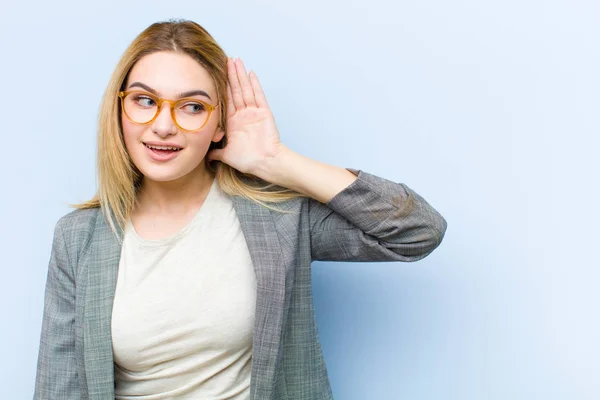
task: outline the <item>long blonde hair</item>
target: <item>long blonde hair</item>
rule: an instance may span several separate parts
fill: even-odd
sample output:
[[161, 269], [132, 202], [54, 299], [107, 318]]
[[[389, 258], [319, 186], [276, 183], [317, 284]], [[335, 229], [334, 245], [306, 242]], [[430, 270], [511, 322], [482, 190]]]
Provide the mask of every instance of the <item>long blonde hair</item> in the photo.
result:
[[[195, 59], [213, 78], [219, 98], [219, 127], [226, 133], [219, 143], [211, 142], [209, 149], [225, 147], [227, 143], [226, 120], [227, 85], [227, 56], [209, 33], [201, 26], [193, 21], [177, 19], [154, 23], [137, 36], [123, 54], [111, 77], [103, 97], [98, 117], [97, 160], [98, 187], [96, 195], [89, 201], [69, 206], [79, 209], [101, 208], [112, 229], [116, 234], [116, 225], [122, 230], [135, 205], [137, 192], [140, 186], [143, 175], [133, 163], [125, 148], [120, 118], [121, 111], [117, 93], [123, 89], [129, 72], [136, 62], [144, 56], [158, 51], [169, 51], [183, 53]], [[206, 156], [204, 161], [208, 170], [214, 174], [221, 189], [227, 194], [243, 196], [273, 210], [284, 212], [268, 205], [264, 202], [276, 203], [306, 195], [269, 183], [251, 174], [243, 173], [218, 160], [208, 161]]]

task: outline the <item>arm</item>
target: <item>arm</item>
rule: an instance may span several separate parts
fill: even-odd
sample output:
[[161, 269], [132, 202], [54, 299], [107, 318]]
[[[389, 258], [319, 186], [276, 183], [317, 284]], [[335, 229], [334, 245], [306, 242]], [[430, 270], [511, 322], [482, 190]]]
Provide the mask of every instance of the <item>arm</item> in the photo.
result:
[[333, 261], [416, 261], [430, 254], [442, 241], [447, 224], [444, 218], [420, 196], [404, 184], [394, 182], [362, 171], [342, 168], [322, 163], [300, 155], [281, 144], [281, 150], [276, 157], [267, 160], [256, 173], [266, 180], [309, 196], [309, 215], [311, 230], [311, 248], [313, 260]]
[[46, 400], [53, 399], [80, 399], [75, 354], [75, 281], [63, 231], [64, 220], [60, 218], [55, 227], [53, 241], [47, 276], [42, 326], [35, 386], [34, 399]]
[[309, 196], [312, 254], [314, 260], [379, 261], [415, 261], [428, 255], [441, 241], [446, 229], [446, 220], [423, 199], [405, 185], [396, 183], [364, 173], [354, 174], [347, 170], [310, 159], [290, 150], [281, 142], [272, 113], [256, 74], [248, 75], [241, 60], [228, 59], [227, 131], [228, 143], [223, 149], [214, 149], [207, 154], [208, 160], [219, 160], [244, 173], [250, 173], [273, 184], [291, 189]]
[[448, 222], [419, 195], [404, 184], [398, 183], [358, 170], [348, 169], [359, 177], [325, 204], [313, 199], [309, 199], [309, 217], [311, 229], [311, 251], [313, 260], [328, 261], [401, 261], [410, 262], [419, 260], [430, 254], [442, 242]]
[[396, 183], [369, 174], [351, 171], [316, 161], [292, 151], [281, 142], [272, 113], [257, 76], [253, 73], [248, 74], [241, 60], [227, 59], [228, 88], [227, 103], [227, 145], [222, 149], [214, 149], [207, 154], [208, 161], [219, 160], [244, 173], [249, 173], [273, 184], [294, 190], [309, 197], [312, 256], [314, 260], [361, 261], [415, 261], [426, 256], [440, 244], [446, 229], [446, 220], [422, 198], [404, 184]]

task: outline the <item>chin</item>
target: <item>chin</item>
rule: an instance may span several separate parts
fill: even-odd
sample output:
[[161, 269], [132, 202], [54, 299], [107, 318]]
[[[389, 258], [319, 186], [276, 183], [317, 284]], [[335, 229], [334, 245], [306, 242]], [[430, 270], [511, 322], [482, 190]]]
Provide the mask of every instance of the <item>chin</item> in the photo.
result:
[[147, 166], [140, 170], [145, 178], [153, 181], [160, 182], [164, 182], [173, 181], [187, 175], [188, 172], [182, 171], [178, 168], [172, 168], [161, 166], [156, 167], [152, 166]]
[[192, 173], [197, 169], [199, 165], [179, 165], [175, 164], [169, 165], [153, 165], [153, 164], [144, 162], [141, 168], [137, 167], [142, 173], [145, 178], [157, 182], [167, 182], [176, 180]]

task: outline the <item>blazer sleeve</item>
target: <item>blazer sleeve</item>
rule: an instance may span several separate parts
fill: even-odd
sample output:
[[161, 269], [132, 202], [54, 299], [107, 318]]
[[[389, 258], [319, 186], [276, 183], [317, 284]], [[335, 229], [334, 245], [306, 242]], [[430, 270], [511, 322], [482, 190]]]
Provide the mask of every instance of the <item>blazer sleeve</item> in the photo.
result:
[[49, 263], [46, 285], [41, 336], [39, 350], [35, 385], [34, 400], [65, 399], [80, 399], [75, 353], [75, 278], [67, 249], [63, 228], [65, 222], [62, 217], [55, 225], [53, 241]]
[[440, 213], [425, 201], [421, 196], [404, 184], [391, 181], [356, 169], [345, 168], [357, 176], [356, 180], [325, 204], [309, 197], [309, 218], [311, 237], [311, 254], [313, 260], [324, 261], [376, 262], [391, 261], [413, 262], [426, 257], [440, 244], [445, 234], [447, 223]]

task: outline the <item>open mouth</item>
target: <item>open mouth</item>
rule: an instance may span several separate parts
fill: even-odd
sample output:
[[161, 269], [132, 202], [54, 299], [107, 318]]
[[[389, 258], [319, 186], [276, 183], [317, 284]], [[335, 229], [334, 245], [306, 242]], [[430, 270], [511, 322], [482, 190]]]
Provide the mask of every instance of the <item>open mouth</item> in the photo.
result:
[[168, 155], [182, 150], [182, 148], [171, 147], [167, 146], [154, 146], [148, 145], [144, 143], [145, 146], [153, 152], [160, 155]]

